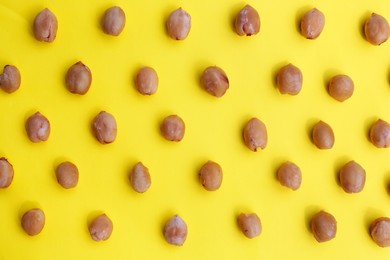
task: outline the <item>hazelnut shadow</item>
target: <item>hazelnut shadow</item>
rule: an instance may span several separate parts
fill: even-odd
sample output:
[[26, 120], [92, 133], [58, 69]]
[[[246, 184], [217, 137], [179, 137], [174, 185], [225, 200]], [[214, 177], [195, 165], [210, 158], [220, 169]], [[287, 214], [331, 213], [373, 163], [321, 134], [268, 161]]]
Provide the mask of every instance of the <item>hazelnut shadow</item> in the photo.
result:
[[344, 74], [335, 69], [329, 69], [325, 71], [323, 75], [323, 86], [326, 93], [330, 96], [329, 91], [329, 84], [332, 78], [337, 75], [342, 74]]
[[304, 14], [313, 8], [312, 6], [307, 5], [298, 9], [295, 16], [295, 27], [297, 32], [300, 36], [304, 37], [301, 32], [301, 20]]
[[383, 180], [383, 187], [387, 194], [390, 196], [390, 172], [387, 172], [385, 175], [384, 179]]
[[[233, 34], [234, 33], [236, 36], [241, 37], [248, 37], [246, 36], [242, 36], [238, 35], [236, 31], [235, 24], [236, 18], [239, 13], [246, 5], [245, 3], [236, 3], [231, 9], [229, 13], [229, 19], [228, 24], [230, 24], [230, 28]], [[257, 10], [259, 14], [260, 18], [260, 22], [261, 20], [261, 11]]]
[[347, 156], [343, 156], [335, 160], [335, 161], [333, 164], [333, 172], [335, 183], [342, 189], [340, 181], [340, 169], [347, 163], [353, 159], [351, 159], [348, 157]]
[[383, 212], [373, 208], [369, 208], [365, 211], [364, 215], [363, 220], [366, 231], [368, 236], [371, 237], [370, 228], [371, 225], [374, 220], [382, 216], [385, 216]]
[[284, 62], [279, 62], [272, 67], [271, 76], [272, 74], [272, 81], [274, 89], [278, 90], [277, 79], [278, 74], [281, 68], [284, 66], [288, 65], [290, 63], [287, 61], [282, 61]]
[[311, 235], [312, 233], [311, 226], [311, 222], [314, 215], [320, 211], [322, 209], [319, 206], [311, 205], [307, 207], [306, 207], [304, 212], [304, 216], [305, 226], [307, 230]]
[[371, 143], [370, 132], [372, 125], [380, 118], [378, 117], [369, 117], [371, 118], [367, 118], [364, 122], [365, 136], [365, 137], [368, 142]]
[[388, 73], [387, 79], [389, 86], [390, 84], [390, 64], [387, 70], [387, 75]]
[[316, 147], [313, 140], [313, 136], [312, 134], [314, 126], [320, 121], [319, 119], [315, 118], [311, 118], [307, 121], [306, 126], [306, 135], [308, 139], [314, 147]]
[[366, 11], [364, 15], [362, 15], [359, 19], [358, 26], [358, 30], [362, 39], [368, 43], [368, 42], [365, 35], [365, 29], [364, 29], [366, 21], [368, 20], [373, 12], [371, 11]]

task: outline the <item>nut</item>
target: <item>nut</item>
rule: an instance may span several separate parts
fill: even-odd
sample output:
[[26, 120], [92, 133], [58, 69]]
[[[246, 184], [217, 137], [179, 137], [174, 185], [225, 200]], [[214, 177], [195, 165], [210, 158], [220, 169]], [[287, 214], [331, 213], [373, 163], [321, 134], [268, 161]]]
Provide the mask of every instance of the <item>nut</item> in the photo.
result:
[[260, 30], [260, 26], [261, 24], [259, 15], [257, 11], [252, 6], [248, 5], [246, 5], [237, 15], [235, 21], [235, 29], [238, 35], [243, 36], [243, 35], [250, 36], [257, 34]]
[[259, 149], [257, 148], [265, 149], [268, 140], [266, 127], [264, 123], [258, 119], [256, 118], [251, 118], [246, 124], [243, 130], [243, 137], [245, 145], [251, 150], [255, 152]]
[[11, 93], [19, 89], [21, 82], [21, 76], [19, 71], [16, 66], [10, 65], [6, 65], [3, 70], [3, 72], [0, 76], [0, 88], [4, 90], [5, 92], [10, 93]]
[[35, 18], [33, 28], [35, 38], [39, 41], [49, 42], [53, 42], [55, 40], [57, 32], [58, 26], [58, 24], [56, 16], [47, 8], [44, 8], [40, 13], [39, 12]]
[[177, 40], [184, 40], [188, 35], [190, 31], [191, 25], [191, 17], [186, 11], [181, 8], [178, 8], [178, 9], [174, 11], [169, 15], [167, 23], [167, 30], [168, 34], [172, 39]]

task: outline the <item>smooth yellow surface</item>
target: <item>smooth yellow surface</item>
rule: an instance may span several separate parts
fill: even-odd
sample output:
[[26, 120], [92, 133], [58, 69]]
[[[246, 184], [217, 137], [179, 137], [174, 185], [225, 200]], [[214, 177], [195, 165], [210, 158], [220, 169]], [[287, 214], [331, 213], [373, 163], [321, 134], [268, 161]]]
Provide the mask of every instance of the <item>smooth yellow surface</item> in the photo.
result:
[[[21, 89], [11, 95], [0, 90], [0, 156], [7, 157], [14, 167], [16, 177], [8, 189], [0, 190], [0, 259], [390, 259], [390, 248], [380, 248], [371, 240], [368, 230], [371, 221], [377, 217], [390, 215], [390, 197], [385, 190], [390, 179], [390, 149], [378, 149], [368, 141], [369, 126], [379, 118], [390, 121], [389, 99], [390, 41], [376, 47], [368, 43], [362, 33], [363, 23], [373, 11], [390, 19], [390, 4], [386, 1], [273, 0], [269, 1], [148, 1], [61, 0], [43, 1], [1, 0], [0, 5], [0, 65], [13, 64], [20, 69], [22, 77]], [[361, 164], [367, 172], [366, 186], [360, 194], [346, 194], [337, 183], [337, 172], [342, 165], [352, 159]], [[68, 67], [80, 60], [90, 67], [93, 75], [92, 87], [85, 96], [72, 95], [64, 87], [64, 77]], [[275, 86], [275, 74], [280, 67], [290, 62], [302, 69], [304, 79], [303, 90], [296, 96], [280, 95]], [[320, 208], [332, 213], [338, 221], [337, 237], [331, 241], [319, 245], [308, 229], [311, 216]], [[230, 80], [230, 87], [225, 96], [218, 99], [207, 94], [199, 85], [200, 73], [209, 65], [216, 65], [224, 69]], [[244, 147], [241, 134], [244, 123], [255, 115], [267, 125], [269, 140], [266, 150], [255, 153]], [[113, 113], [118, 123], [118, 135], [114, 144], [102, 145], [95, 140], [90, 129], [92, 119], [101, 109]], [[59, 27], [56, 40], [51, 44], [39, 42], [33, 37], [32, 26], [35, 15], [47, 6], [58, 18]], [[233, 21], [236, 14], [247, 2], [256, 8], [261, 16], [261, 32], [253, 37], [240, 37], [234, 32]], [[183, 41], [172, 41], [166, 34], [165, 23], [169, 13], [181, 6], [191, 14], [192, 26], [188, 38]], [[298, 24], [302, 14], [313, 7], [320, 9], [326, 16], [325, 28], [317, 40], [307, 40], [300, 35]], [[38, 110], [50, 120], [52, 131], [48, 142], [30, 143], [24, 129], [25, 119]], [[197, 171], [206, 160], [214, 160], [223, 167], [224, 177], [221, 188], [213, 193], [205, 191], [197, 180]], [[127, 19], [125, 29], [119, 37], [106, 36], [99, 25], [104, 9], [118, 4], [124, 9]], [[326, 91], [327, 81], [336, 73], [348, 74], [355, 81], [355, 94], [342, 104], [331, 98]], [[188, 237], [183, 247], [176, 247], [166, 243], [162, 234], [164, 223], [175, 214], [179, 214], [188, 224]], [[281, 187], [274, 174], [279, 165], [286, 160], [294, 162], [302, 169], [303, 184], [297, 192]], [[153, 67], [159, 75], [159, 89], [154, 96], [141, 96], [134, 88], [134, 77], [138, 69], [145, 65]], [[168, 114], [179, 114], [187, 124], [185, 136], [181, 143], [168, 142], [159, 134], [159, 124]], [[46, 224], [41, 234], [34, 237], [27, 236], [20, 227], [20, 217], [31, 207], [41, 207], [46, 215]], [[127, 177], [132, 165], [141, 160], [151, 171], [152, 187], [143, 195], [131, 190]], [[80, 181], [75, 189], [65, 190], [56, 183], [54, 168], [65, 159], [74, 162], [80, 170]], [[96, 243], [90, 238], [87, 225], [92, 218], [104, 211], [114, 222], [113, 234], [108, 241]], [[319, 120], [327, 122], [334, 130], [336, 141], [332, 150], [319, 150], [310, 141], [311, 126]], [[262, 220], [263, 231], [260, 236], [251, 240], [243, 236], [235, 222], [240, 212], [256, 212]]]

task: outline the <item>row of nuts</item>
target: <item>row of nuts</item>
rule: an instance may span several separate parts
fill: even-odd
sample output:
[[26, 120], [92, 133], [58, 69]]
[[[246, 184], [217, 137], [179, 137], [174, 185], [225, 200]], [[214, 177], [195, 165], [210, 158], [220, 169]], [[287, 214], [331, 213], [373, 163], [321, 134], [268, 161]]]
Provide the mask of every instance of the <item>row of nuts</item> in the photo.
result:
[[[321, 243], [331, 240], [336, 237], [337, 229], [337, 222], [333, 215], [325, 211], [321, 210], [312, 217], [310, 224], [312, 233], [315, 239]], [[163, 234], [167, 243], [178, 246], [182, 246], [187, 238], [188, 230], [187, 225], [181, 217], [176, 214], [171, 219], [167, 221], [164, 227]], [[23, 229], [28, 235], [33, 236], [37, 235], [41, 232], [45, 225], [45, 214], [40, 208], [34, 208], [24, 213], [21, 220], [21, 225]], [[88, 227], [91, 238], [95, 241], [104, 241], [110, 238], [113, 230], [113, 221], [105, 214], [101, 214], [92, 220]], [[390, 246], [390, 218], [385, 217], [381, 217], [374, 220], [371, 224], [369, 229], [372, 238], [375, 243], [382, 247], [386, 247]], [[251, 239], [259, 236], [262, 232], [262, 225], [260, 219], [256, 213], [248, 213], [250, 214], [241, 213], [237, 218], [238, 227], [246, 237]]]
[[[204, 188], [209, 191], [216, 191], [221, 185], [223, 177], [223, 172], [221, 167], [218, 163], [211, 161], [207, 161], [200, 169], [198, 174], [199, 176], [199, 181]], [[77, 186], [79, 179], [79, 172], [77, 166], [71, 162], [67, 161], [64, 161], [57, 166], [55, 170], [55, 175], [58, 183], [65, 189], [75, 188]], [[129, 173], [129, 180], [130, 184], [134, 190], [139, 193], [143, 193], [147, 191], [151, 185], [151, 177], [148, 168], [141, 162], [137, 162]], [[0, 189], [8, 188], [12, 183], [14, 176], [14, 170], [12, 165], [6, 158], [2, 157], [0, 160]]]
[[[49, 9], [45, 8], [35, 18], [33, 27], [35, 38], [40, 41], [53, 42], [56, 37], [58, 26], [58, 22], [56, 17]], [[240, 10], [236, 16], [234, 24], [237, 35], [242, 35], [250, 36], [259, 33], [261, 24], [259, 15], [256, 9], [249, 5], [247, 5]], [[173, 39], [178, 40], [184, 40], [189, 34], [191, 26], [191, 16], [184, 10], [180, 7], [171, 13], [168, 18], [166, 26], [168, 35]], [[389, 24], [384, 17], [373, 12], [370, 17], [366, 22], [364, 26], [365, 38], [374, 45], [379, 45], [383, 43], [388, 39], [390, 32]], [[301, 19], [300, 27], [302, 35], [308, 39], [316, 39], [322, 33], [325, 23], [325, 16], [320, 10], [313, 8], [305, 13]], [[110, 35], [117, 36], [123, 31], [126, 21], [126, 17], [124, 12], [119, 6], [113, 6], [105, 11], [102, 22], [102, 28], [105, 33]]]
[[[243, 129], [243, 140], [246, 146], [255, 153], [259, 149], [265, 149], [268, 142], [267, 130], [265, 124], [257, 118], [254, 117], [247, 122]], [[102, 110], [94, 119], [92, 125], [92, 129], [95, 136], [98, 141], [103, 144], [107, 144], [111, 143], [116, 139], [117, 131], [117, 126], [116, 121], [113, 115]], [[35, 113], [26, 120], [26, 131], [30, 140], [35, 143], [47, 140], [50, 134], [50, 124], [47, 118], [39, 112]], [[183, 139], [185, 132], [185, 123], [178, 115], [171, 115], [164, 118], [160, 127], [161, 134], [166, 140], [179, 142]], [[335, 137], [332, 129], [326, 122], [320, 121], [313, 126], [312, 133], [312, 142], [320, 149], [331, 149], [335, 141]], [[370, 139], [373, 145], [379, 148], [386, 148], [390, 146], [390, 124], [380, 118], [370, 127]]]
[[[280, 68], [277, 74], [276, 79], [276, 83], [277, 87], [281, 94], [297, 95], [301, 91], [303, 82], [303, 76], [301, 70], [297, 67], [290, 63]], [[354, 91], [354, 82], [349, 76], [341, 74], [337, 74], [331, 78], [328, 84], [328, 92], [331, 97], [338, 101], [342, 102], [346, 100], [351, 97]]]
[[[92, 75], [90, 69], [80, 61], [70, 67], [67, 72], [65, 78], [66, 87], [71, 93], [83, 95], [87, 93], [91, 85], [92, 79]], [[201, 86], [210, 94], [216, 97], [221, 97], [225, 94], [229, 87], [229, 80], [225, 72], [220, 68], [216, 66], [210, 66], [205, 69], [202, 74], [200, 80]], [[303, 78], [300, 69], [289, 63], [288, 65], [281, 67], [276, 77], [276, 84], [281, 94], [297, 95], [301, 91]], [[354, 91], [354, 84], [352, 80], [349, 76], [340, 74], [331, 78], [328, 85], [328, 93], [335, 99], [342, 102], [351, 97]], [[141, 68], [137, 73], [135, 81], [136, 89], [143, 95], [151, 95], [156, 93], [158, 86], [158, 77], [156, 72], [153, 68], [145, 66]], [[21, 82], [21, 76], [19, 70], [14, 65], [6, 65], [0, 75], [0, 88], [9, 93], [16, 91], [19, 87]]]
[[[312, 217], [311, 222], [311, 230], [315, 238], [319, 243], [328, 241], [332, 239], [336, 236], [337, 230], [337, 222], [333, 215], [325, 211], [321, 210]], [[382, 247], [386, 247], [390, 246], [390, 218], [385, 217], [381, 217], [374, 220], [369, 227], [369, 231], [371, 236], [373, 240], [378, 246]]]
[[[187, 225], [178, 215], [174, 215], [165, 225], [163, 233], [166, 240], [169, 244], [180, 246], [183, 245], [186, 239], [187, 235]], [[33, 208], [24, 213], [21, 219], [21, 225], [23, 229], [28, 235], [33, 236], [38, 235], [43, 229], [45, 225], [45, 215], [43, 211], [39, 208]], [[91, 238], [95, 241], [104, 241], [110, 238], [113, 231], [113, 223], [111, 219], [105, 214], [101, 214], [96, 217], [89, 223], [88, 228]]]
[[[86, 94], [90, 88], [92, 81], [92, 74], [90, 69], [83, 62], [78, 61], [69, 68], [66, 74], [65, 79], [66, 88], [72, 93], [82, 95]], [[204, 89], [213, 96], [220, 97], [224, 95], [229, 86], [229, 81], [224, 71], [220, 68], [216, 66], [210, 66], [205, 69], [201, 77], [201, 84]], [[155, 70], [152, 67], [144, 66], [137, 72], [135, 80], [135, 86], [139, 93], [143, 95], [150, 95], [155, 94], [158, 88], [158, 76]], [[21, 76], [18, 68], [12, 65], [6, 65], [3, 70], [3, 72], [0, 76], [0, 86], [6, 93], [11, 93], [19, 89], [21, 82]]]
[[[374, 45], [379, 45], [385, 42], [389, 37], [390, 32], [390, 28], [388, 23], [386, 19], [382, 16], [373, 12], [370, 17], [366, 21], [364, 25], [364, 33], [367, 41]], [[319, 9], [313, 8], [305, 13], [301, 19], [300, 27], [301, 33], [305, 38], [310, 39], [315, 39], [320, 36], [325, 24], [325, 16]]]
[[[366, 177], [366, 173], [363, 167], [352, 160], [342, 166], [339, 172], [339, 178], [340, 184], [344, 191], [348, 193], [358, 193], [364, 188]], [[204, 188], [209, 191], [214, 191], [220, 188], [223, 178], [223, 172], [221, 166], [217, 163], [210, 160], [203, 164], [199, 171], [199, 181]], [[286, 161], [279, 166], [276, 174], [277, 178], [281, 185], [289, 188], [296, 191], [300, 187], [302, 180], [302, 176], [300, 168], [293, 162]], [[59, 164], [56, 168], [55, 172], [58, 183], [64, 188], [69, 189], [77, 186], [79, 178], [79, 172], [77, 166], [71, 162], [66, 161]], [[129, 181], [132, 187], [136, 192], [141, 193], [146, 192], [149, 188], [151, 184], [151, 177], [148, 168], [139, 161], [132, 169], [129, 175]], [[4, 156], [0, 160], [0, 188], [8, 188], [13, 181], [14, 173], [13, 167]]]
[[[82, 95], [86, 94], [90, 88], [92, 81], [92, 74], [90, 69], [83, 62], [78, 61], [69, 68], [66, 74], [65, 79], [66, 88], [72, 93]], [[299, 68], [290, 63], [280, 68], [276, 77], [276, 85], [281, 94], [297, 95], [301, 91], [303, 82], [303, 75]], [[200, 83], [203, 89], [213, 96], [218, 97], [222, 97], [229, 88], [229, 80], [225, 72], [219, 66], [209, 66], [203, 72], [200, 78]], [[354, 82], [348, 75], [339, 74], [331, 78], [328, 85], [328, 92], [330, 96], [339, 101], [342, 102], [351, 97], [354, 91]], [[135, 86], [139, 93], [143, 95], [152, 95], [156, 93], [159, 81], [157, 73], [153, 68], [146, 66], [139, 69], [135, 78]], [[19, 89], [21, 82], [21, 76], [18, 68], [12, 65], [6, 65], [0, 75], [0, 86], [6, 93], [11, 93]]]
[[[43, 229], [45, 225], [45, 221], [46, 221], [44, 212], [39, 208], [33, 208], [24, 213], [21, 219], [21, 225], [23, 229], [28, 235], [33, 236], [38, 235]], [[113, 230], [113, 224], [110, 218], [105, 214], [101, 214], [94, 219], [89, 225], [88, 227], [91, 238], [96, 241], [102, 241], [106, 240], [110, 237]]]
[[[259, 150], [257, 148], [264, 149], [267, 145], [268, 140], [266, 127], [264, 123], [257, 118], [253, 118], [248, 121], [244, 127], [243, 132], [243, 139], [246, 146], [251, 150], [255, 152]], [[313, 126], [311, 135], [313, 144], [320, 149], [330, 149], [334, 146], [335, 138], [334, 133], [331, 127], [327, 123], [320, 121]], [[377, 121], [373, 123], [371, 127], [369, 132], [371, 143], [378, 148], [386, 148], [390, 146], [390, 124], [382, 119], [378, 119]]]
[[[351, 160], [342, 166], [339, 172], [339, 178], [340, 184], [344, 191], [348, 193], [359, 193], [364, 187], [366, 179], [366, 173], [363, 167], [355, 161]], [[204, 188], [209, 191], [214, 191], [219, 189], [221, 185], [223, 177], [223, 172], [221, 166], [217, 163], [209, 160], [199, 169], [199, 181]], [[302, 180], [302, 176], [300, 168], [293, 162], [286, 161], [279, 166], [276, 174], [277, 178], [281, 185], [289, 188], [296, 191], [300, 187]], [[66, 161], [59, 164], [56, 168], [55, 172], [58, 183], [64, 188], [68, 189], [76, 187], [79, 179], [78, 167], [71, 162]], [[148, 190], [151, 184], [151, 177], [148, 168], [139, 161], [132, 169], [129, 175], [129, 180], [131, 185], [136, 192], [142, 193]], [[2, 157], [0, 160], [0, 188], [5, 188], [9, 187], [13, 180], [14, 175], [14, 171], [13, 167], [6, 158]]]
[[[362, 191], [364, 187], [366, 179], [366, 173], [363, 167], [359, 164], [353, 160], [351, 160], [342, 166], [339, 171], [339, 181], [340, 185], [345, 192], [350, 193], [357, 193]], [[296, 164], [292, 162], [286, 161], [280, 165], [277, 171], [277, 178], [281, 185], [296, 191], [300, 187], [302, 180], [302, 176], [300, 168]]]
[[[386, 42], [390, 34], [390, 28], [386, 19], [382, 16], [373, 12], [370, 17], [366, 21], [364, 25], [364, 33], [367, 41], [374, 45], [380, 45], [385, 42]], [[318, 38], [322, 32], [325, 25], [325, 17], [323, 13], [315, 7], [305, 13], [301, 18], [300, 25], [301, 34], [306, 38], [312, 40]], [[258, 13], [253, 7], [246, 5], [237, 16], [235, 24], [236, 32], [240, 35], [245, 35], [250, 36], [258, 33], [260, 28], [260, 19]]]
[[[56, 17], [47, 7], [40, 12], [36, 16], [34, 20], [33, 26], [33, 30], [35, 38], [39, 41], [48, 42], [52, 42], [56, 39], [58, 26], [58, 22]], [[110, 35], [117, 36], [121, 33], [125, 26], [126, 18], [124, 11], [118, 6], [114, 6], [106, 10], [103, 16], [102, 23], [102, 28], [105, 33]]]

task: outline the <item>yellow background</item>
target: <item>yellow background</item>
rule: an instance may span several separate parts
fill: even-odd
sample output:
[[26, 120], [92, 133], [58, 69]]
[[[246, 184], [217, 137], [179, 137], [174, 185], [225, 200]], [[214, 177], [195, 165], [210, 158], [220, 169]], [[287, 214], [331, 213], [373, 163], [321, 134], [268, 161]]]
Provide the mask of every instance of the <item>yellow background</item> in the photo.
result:
[[[312, 1], [308, 0], [236, 1], [149, 1], [58, 0], [46, 1], [0, 0], [0, 65], [13, 64], [20, 69], [22, 80], [21, 88], [11, 95], [0, 90], [0, 155], [9, 159], [15, 170], [14, 181], [8, 189], [0, 190], [0, 259], [307, 259], [390, 259], [390, 249], [379, 248], [371, 239], [368, 230], [370, 222], [379, 216], [390, 216], [390, 197], [385, 190], [390, 179], [389, 149], [377, 149], [368, 141], [369, 126], [379, 118], [390, 121], [389, 42], [374, 47], [364, 39], [362, 32], [364, 22], [373, 11], [390, 19], [390, 3], [382, 0]], [[337, 183], [337, 172], [342, 165], [353, 158], [367, 171], [366, 187], [360, 194], [346, 194]], [[92, 86], [85, 96], [72, 95], [64, 87], [64, 77], [68, 67], [80, 60], [90, 67], [93, 77]], [[222, 98], [217, 100], [199, 87], [200, 73], [209, 65], [216, 65], [224, 69], [230, 80], [230, 88]], [[319, 245], [308, 229], [311, 216], [320, 208], [332, 213], [338, 221], [337, 237], [331, 241]], [[255, 153], [244, 147], [241, 135], [243, 124], [254, 115], [267, 125], [269, 140], [266, 150]], [[281, 95], [275, 87], [274, 80], [277, 69], [290, 62], [299, 67], [303, 74], [303, 90], [296, 96]], [[103, 146], [95, 140], [90, 129], [92, 118], [102, 110], [112, 113], [118, 122], [118, 134], [115, 143]], [[51, 44], [39, 42], [33, 37], [32, 26], [35, 15], [47, 6], [57, 17], [59, 25], [56, 41]], [[261, 32], [256, 36], [240, 37], [233, 31], [233, 21], [236, 14], [247, 2], [256, 8], [261, 16]], [[188, 38], [183, 41], [173, 41], [166, 35], [165, 22], [169, 13], [181, 6], [191, 14], [192, 26]], [[299, 33], [298, 26], [301, 14], [314, 7], [320, 9], [326, 16], [325, 28], [319, 38], [313, 41], [304, 39]], [[48, 142], [30, 143], [23, 127], [27, 118], [37, 110], [49, 118], [52, 129]], [[223, 167], [224, 177], [221, 188], [215, 192], [206, 192], [197, 181], [197, 171], [206, 160], [214, 160]], [[118, 4], [124, 9], [127, 19], [125, 29], [119, 37], [104, 35], [99, 24], [105, 8]], [[353, 97], [341, 104], [327, 94], [326, 85], [331, 76], [337, 73], [348, 74], [356, 83]], [[188, 224], [188, 239], [181, 248], [165, 243], [162, 231], [165, 223], [173, 214], [179, 214]], [[294, 192], [281, 186], [275, 178], [276, 168], [286, 160], [294, 161], [302, 170], [303, 179], [301, 188]], [[134, 89], [134, 77], [138, 69], [145, 65], [153, 67], [159, 75], [159, 88], [155, 96], [142, 96]], [[168, 114], [179, 114], [187, 124], [185, 136], [181, 143], [166, 142], [159, 133], [159, 124]], [[39, 206], [46, 213], [46, 224], [41, 234], [34, 237], [27, 236], [20, 227], [20, 218], [27, 209]], [[113, 220], [114, 230], [109, 240], [98, 243], [89, 238], [87, 222], [103, 211]], [[75, 189], [65, 190], [57, 184], [53, 169], [64, 160], [70, 160], [78, 166], [81, 180]], [[336, 141], [332, 150], [318, 150], [310, 141], [311, 126], [319, 120], [327, 122], [334, 130]], [[141, 161], [149, 168], [152, 179], [151, 187], [145, 194], [138, 194], [131, 189], [127, 177], [130, 170], [137, 161]], [[261, 236], [251, 240], [243, 236], [236, 224], [236, 216], [242, 212], [257, 212], [264, 227]]]

